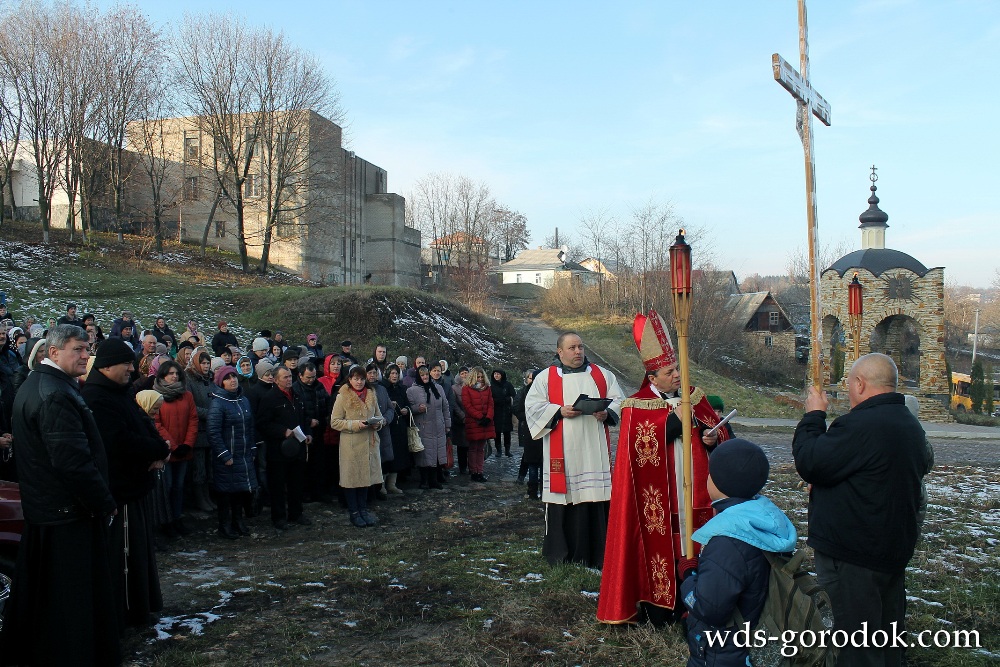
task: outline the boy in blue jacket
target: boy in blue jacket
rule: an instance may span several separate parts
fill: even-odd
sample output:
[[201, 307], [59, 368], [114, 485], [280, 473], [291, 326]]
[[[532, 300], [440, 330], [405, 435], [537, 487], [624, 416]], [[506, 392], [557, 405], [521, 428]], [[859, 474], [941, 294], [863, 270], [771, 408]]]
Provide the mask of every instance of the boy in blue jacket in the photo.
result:
[[[721, 443], [711, 455], [709, 462], [708, 490], [716, 516], [694, 533], [693, 540], [704, 545], [699, 558], [681, 559], [677, 565], [681, 581], [681, 597], [689, 612], [686, 621], [690, 656], [687, 667], [745, 667], [750, 665], [748, 647], [737, 645], [736, 627], [734, 615], [737, 608], [752, 628], [759, 620], [767, 597], [770, 566], [763, 552], [784, 553], [794, 551], [797, 531], [787, 517], [768, 498], [758, 495], [769, 477], [769, 462], [759, 446], [747, 440], [738, 438]], [[707, 636], [713, 632], [717, 638], [712, 644]], [[740, 638], [744, 644], [750, 638], [741, 632]]]

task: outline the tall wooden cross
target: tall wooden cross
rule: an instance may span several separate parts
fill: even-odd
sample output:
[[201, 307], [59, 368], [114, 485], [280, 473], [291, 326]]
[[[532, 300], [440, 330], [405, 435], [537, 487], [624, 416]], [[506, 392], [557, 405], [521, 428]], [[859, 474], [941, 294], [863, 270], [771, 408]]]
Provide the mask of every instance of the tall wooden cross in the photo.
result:
[[830, 126], [830, 104], [811, 87], [808, 77], [808, 53], [807, 22], [805, 0], [798, 0], [800, 67], [798, 72], [777, 53], [772, 55], [773, 77], [797, 100], [797, 127], [804, 151], [806, 183], [808, 228], [808, 252], [810, 276], [810, 291], [811, 381], [818, 389], [822, 389], [821, 351], [822, 333], [820, 318], [819, 279], [819, 267], [817, 263], [818, 223], [816, 196], [814, 147], [810, 119], [813, 114], [826, 125]]

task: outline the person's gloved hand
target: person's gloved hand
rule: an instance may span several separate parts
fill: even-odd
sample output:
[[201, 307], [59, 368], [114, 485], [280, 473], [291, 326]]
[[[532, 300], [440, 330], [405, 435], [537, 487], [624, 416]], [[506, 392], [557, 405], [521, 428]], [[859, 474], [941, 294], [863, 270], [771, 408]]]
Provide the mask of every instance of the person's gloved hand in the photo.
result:
[[677, 572], [681, 582], [689, 576], [696, 573], [698, 566], [698, 558], [686, 558], [682, 557], [678, 562], [677, 567]]
[[666, 421], [665, 436], [668, 442], [682, 437], [683, 426], [678, 414], [677, 410], [672, 410]]
[[192, 451], [192, 446], [185, 444], [178, 444], [172, 453], [174, 458], [178, 458], [183, 457], [187, 455]]
[[483, 417], [478, 420], [478, 423], [480, 427], [485, 427], [489, 426], [491, 420], [487, 417]]

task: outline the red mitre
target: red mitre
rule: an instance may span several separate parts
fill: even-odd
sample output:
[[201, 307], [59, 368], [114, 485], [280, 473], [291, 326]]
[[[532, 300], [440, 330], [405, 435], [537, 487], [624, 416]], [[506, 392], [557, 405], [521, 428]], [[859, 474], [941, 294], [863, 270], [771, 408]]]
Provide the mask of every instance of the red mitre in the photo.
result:
[[677, 356], [669, 336], [667, 326], [660, 315], [656, 311], [651, 309], [647, 317], [637, 313], [633, 325], [633, 336], [643, 364], [647, 371], [653, 371], [677, 363]]

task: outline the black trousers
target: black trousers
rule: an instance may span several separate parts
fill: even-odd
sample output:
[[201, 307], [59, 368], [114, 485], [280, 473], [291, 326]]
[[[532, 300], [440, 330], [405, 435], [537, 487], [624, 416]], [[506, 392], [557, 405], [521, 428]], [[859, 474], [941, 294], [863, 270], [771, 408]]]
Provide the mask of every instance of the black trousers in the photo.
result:
[[[889, 646], [885, 648], [859, 648], [848, 646], [840, 649], [837, 662], [838, 667], [896, 667], [902, 665], [903, 649], [891, 647], [892, 636], [903, 631], [905, 618], [905, 569], [892, 573], [879, 572], [830, 557], [815, 551], [815, 560], [818, 583], [824, 587], [829, 595], [834, 616], [834, 631], [844, 630], [849, 634], [862, 629], [863, 623], [867, 623], [867, 636], [870, 640], [875, 631], [884, 630], [889, 636]], [[897, 623], [894, 630], [891, 623]]]
[[498, 456], [501, 452], [501, 438], [503, 441], [503, 451], [509, 453], [511, 446], [511, 431], [503, 431], [495, 430], [496, 437], [495, 442], [496, 449]]
[[267, 464], [268, 489], [271, 497], [271, 518], [273, 523], [285, 519], [293, 521], [303, 514], [303, 500], [305, 481], [305, 469], [306, 463], [302, 461], [288, 461], [271, 459]]

